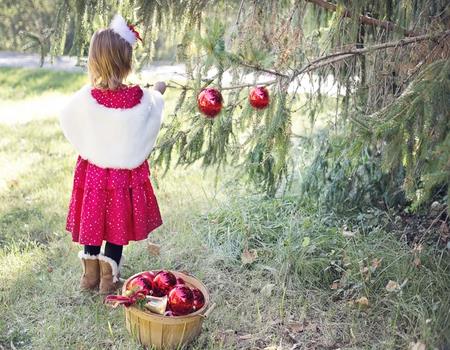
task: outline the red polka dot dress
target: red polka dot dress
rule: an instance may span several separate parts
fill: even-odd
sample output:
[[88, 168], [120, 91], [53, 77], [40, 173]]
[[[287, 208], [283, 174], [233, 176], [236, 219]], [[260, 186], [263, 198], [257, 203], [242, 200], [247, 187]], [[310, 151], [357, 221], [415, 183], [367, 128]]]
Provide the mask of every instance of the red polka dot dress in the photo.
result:
[[[66, 228], [72, 235], [73, 241], [85, 245], [101, 246], [103, 241], [119, 245], [126, 245], [131, 241], [138, 241], [147, 238], [148, 234], [162, 224], [161, 216], [157, 201], [149, 178], [150, 171], [147, 159], [133, 169], [102, 167], [79, 155], [75, 169], [72, 192], [67, 219]], [[142, 90], [138, 85], [115, 90], [90, 89], [91, 96], [102, 108], [128, 110], [140, 104], [143, 94]]]

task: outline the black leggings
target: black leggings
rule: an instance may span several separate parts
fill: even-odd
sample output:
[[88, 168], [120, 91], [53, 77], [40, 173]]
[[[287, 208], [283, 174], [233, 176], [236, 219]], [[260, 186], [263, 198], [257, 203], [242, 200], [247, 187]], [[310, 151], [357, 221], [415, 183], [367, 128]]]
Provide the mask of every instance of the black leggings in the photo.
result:
[[[117, 245], [107, 242], [106, 241], [104, 255], [112, 259], [118, 264], [119, 264], [122, 255], [123, 247], [122, 245]], [[84, 249], [85, 254], [93, 255], [97, 255], [100, 254], [101, 246], [96, 246], [86, 245], [85, 244]]]

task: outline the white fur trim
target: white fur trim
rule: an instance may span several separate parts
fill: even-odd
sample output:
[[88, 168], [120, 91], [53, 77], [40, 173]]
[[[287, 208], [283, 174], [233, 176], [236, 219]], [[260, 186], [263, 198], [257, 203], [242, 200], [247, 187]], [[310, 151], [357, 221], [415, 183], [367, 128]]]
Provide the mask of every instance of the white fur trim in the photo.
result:
[[119, 274], [121, 269], [123, 265], [124, 260], [124, 256], [122, 255], [119, 265], [112, 259], [102, 254], [101, 253], [98, 257], [99, 260], [109, 263], [112, 269], [113, 280], [113, 284], [114, 283], [119, 281]]
[[129, 28], [127, 23], [124, 18], [120, 15], [116, 14], [110, 24], [110, 29], [111, 29], [116, 33], [118, 34], [131, 45], [135, 44], [137, 40], [135, 33]]
[[98, 255], [92, 255], [84, 253], [84, 251], [79, 251], [78, 256], [81, 259], [85, 259], [96, 260], [98, 259]]
[[119, 109], [109, 108], [99, 104], [91, 94], [91, 87], [86, 85], [73, 95], [69, 102], [60, 113], [60, 125], [65, 136], [74, 147], [81, 157], [100, 167], [107, 168], [132, 169], [137, 167], [148, 157], [154, 146], [162, 121], [162, 114], [164, 107], [164, 101], [160, 91], [143, 89], [143, 95], [139, 104], [129, 109]]

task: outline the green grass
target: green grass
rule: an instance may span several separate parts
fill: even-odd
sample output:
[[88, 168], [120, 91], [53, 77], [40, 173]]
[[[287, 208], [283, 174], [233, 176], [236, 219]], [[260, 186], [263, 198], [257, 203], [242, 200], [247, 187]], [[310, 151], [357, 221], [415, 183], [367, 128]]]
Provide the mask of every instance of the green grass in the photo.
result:
[[[127, 263], [122, 274], [126, 277], [141, 270], [162, 268], [189, 270], [206, 284], [217, 307], [204, 325], [203, 333], [191, 349], [262, 349], [276, 345], [281, 349], [318, 349], [406, 349], [411, 342], [422, 341], [430, 349], [438, 349], [450, 344], [448, 287], [450, 283], [449, 253], [427, 246], [417, 253], [398, 237], [384, 230], [383, 219], [377, 224], [350, 226], [351, 219], [301, 206], [294, 195], [269, 200], [247, 192], [244, 185], [234, 180], [232, 171], [225, 171], [216, 187], [213, 172], [194, 167], [171, 169], [165, 178], [160, 176], [162, 169], [153, 169], [153, 179], [165, 224], [150, 236], [149, 240], [161, 245], [161, 256], [155, 257], [147, 254], [146, 241], [126, 246]], [[76, 155], [61, 133], [55, 116], [25, 124], [0, 125], [0, 298], [0, 348], [47, 349], [136, 349], [140, 347], [125, 332], [123, 311], [103, 306], [101, 297], [78, 291], [77, 286], [81, 267], [76, 255], [79, 248], [64, 230], [64, 226]], [[18, 88], [26, 96], [52, 91], [66, 93], [79, 87], [67, 76], [67, 86], [46, 79], [41, 71], [28, 71], [30, 76], [42, 76], [42, 90]], [[0, 76], [8, 75], [10, 86], [22, 78], [22, 70], [0, 70]], [[248, 265], [241, 264], [241, 254], [246, 249], [257, 251], [256, 261]], [[404, 285], [400, 291], [389, 293], [384, 287], [391, 280]], [[17, 95], [6, 86], [1, 86], [2, 96]], [[355, 301], [362, 297], [367, 297], [369, 307], [359, 306]], [[347, 238], [341, 233], [345, 224], [355, 235]], [[413, 265], [415, 256], [421, 259], [420, 269]], [[382, 260], [378, 267], [372, 266], [374, 259]], [[174, 102], [169, 94], [169, 105]]]
[[0, 99], [6, 99], [19, 100], [25, 98], [38, 96], [44, 93], [51, 92], [69, 93], [77, 89], [86, 84], [87, 80], [86, 74], [42, 69], [14, 68], [8, 68], [2, 67], [0, 70]]

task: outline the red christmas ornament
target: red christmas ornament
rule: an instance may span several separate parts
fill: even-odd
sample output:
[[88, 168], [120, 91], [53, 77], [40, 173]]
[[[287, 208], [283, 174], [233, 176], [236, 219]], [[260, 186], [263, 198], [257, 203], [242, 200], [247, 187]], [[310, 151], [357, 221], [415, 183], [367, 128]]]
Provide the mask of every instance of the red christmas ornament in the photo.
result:
[[127, 287], [127, 292], [126, 294], [132, 295], [138, 292], [141, 292], [146, 295], [151, 293], [152, 291], [152, 281], [147, 278], [148, 277], [144, 277], [141, 275], [134, 277], [128, 284]]
[[176, 280], [177, 281], [176, 284], [179, 285], [185, 285], [185, 283], [184, 279], [180, 278], [182, 277], [177, 277]]
[[153, 287], [154, 295], [161, 297], [161, 296], [168, 295], [170, 291], [176, 284], [176, 278], [174, 274], [169, 271], [160, 271], [155, 277], [153, 281]]
[[249, 96], [249, 101], [252, 106], [257, 109], [262, 109], [266, 108], [269, 104], [270, 101], [268, 89], [266, 87], [262, 86], [257, 86], [259, 87], [254, 87], [250, 89]]
[[146, 271], [140, 274], [140, 276], [144, 279], [148, 281], [149, 281], [149, 283], [153, 284], [153, 281], [156, 275], [154, 272], [150, 271]]
[[213, 118], [217, 116], [220, 112], [222, 108], [223, 103], [223, 99], [221, 93], [217, 89], [211, 88], [206, 88], [199, 93], [197, 97], [197, 102], [199, 110], [206, 116], [209, 118]]
[[193, 303], [193, 310], [196, 311], [200, 309], [204, 306], [205, 302], [204, 296], [202, 292], [197, 288], [193, 288], [192, 290], [193, 298], [194, 298]]
[[170, 308], [173, 312], [179, 315], [183, 315], [187, 314], [191, 312], [193, 308], [194, 299], [193, 294], [190, 288], [184, 285], [180, 285], [174, 287], [169, 294], [169, 298], [168, 303], [169, 301]]

